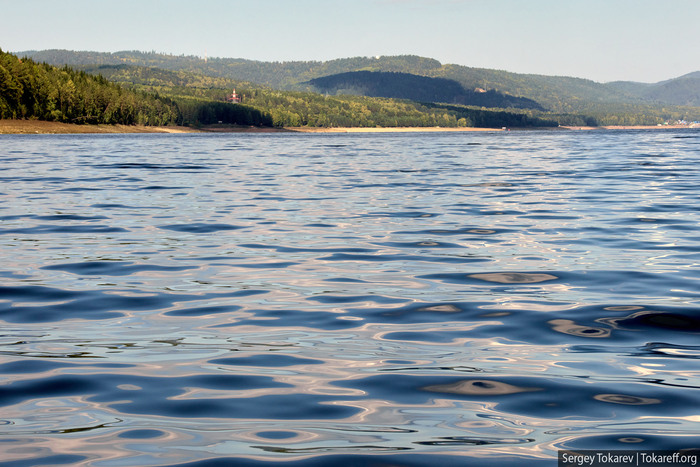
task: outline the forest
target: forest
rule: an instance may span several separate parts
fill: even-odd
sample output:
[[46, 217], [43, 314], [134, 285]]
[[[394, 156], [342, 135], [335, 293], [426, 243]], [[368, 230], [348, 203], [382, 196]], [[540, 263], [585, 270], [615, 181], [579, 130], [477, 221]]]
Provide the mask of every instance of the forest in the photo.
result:
[[399, 72], [365, 71], [349, 72], [312, 79], [308, 83], [321, 93], [361, 95], [379, 97], [406, 99], [422, 102], [435, 102], [493, 108], [519, 108], [545, 110], [542, 106], [533, 100], [522, 97], [512, 96], [492, 90], [468, 90], [456, 81], [444, 78], [434, 78]]
[[[129, 84], [135, 88], [170, 96], [179, 106], [182, 112], [182, 124], [190, 125], [205, 124], [194, 106], [204, 104], [211, 109], [223, 109], [223, 102], [233, 87], [243, 98], [244, 103], [228, 107], [255, 109], [262, 113], [263, 120], [276, 127], [296, 127], [300, 126], [321, 127], [404, 127], [408, 126], [423, 127], [488, 127], [557, 126], [557, 122], [551, 119], [511, 111], [486, 109], [457, 105], [441, 106], [404, 99], [382, 98], [352, 95], [329, 96], [307, 91], [281, 91], [249, 83], [216, 77], [209, 77], [189, 72], [122, 65], [105, 65], [83, 68], [88, 72], [98, 74], [119, 83]], [[217, 120], [228, 122], [222, 117]]]
[[[119, 65], [88, 66], [78, 72], [66, 66], [61, 68], [0, 52], [0, 118], [30, 118], [71, 123], [167, 125], [172, 124], [198, 127], [204, 125], [221, 123], [251, 126], [293, 127], [298, 126], [323, 127], [395, 127], [399, 126], [434, 127], [439, 126], [448, 127], [557, 126], [555, 121], [517, 113], [479, 109], [455, 105], [447, 106], [431, 105], [405, 100], [359, 96], [328, 96], [306, 91], [279, 91], [242, 82], [184, 72], [175, 72], [156, 68]], [[239, 86], [244, 102], [239, 104], [227, 103], [226, 96], [234, 86]]]
[[[379, 57], [360, 57], [319, 62], [259, 62], [250, 60], [189, 57], [139, 52], [104, 53], [60, 51], [29, 52], [22, 58], [0, 51], [0, 118], [32, 118], [73, 123], [108, 123], [200, 126], [219, 123], [249, 126], [376, 127], [414, 126], [419, 127], [523, 127], [569, 125], [654, 125], [677, 120], [700, 121], [700, 107], [659, 102], [656, 98], [695, 104], [694, 85], [699, 78], [694, 74], [657, 84], [623, 83], [602, 84], [577, 78], [528, 75], [442, 64], [436, 60], [413, 56]], [[229, 103], [225, 99], [234, 87], [243, 98], [242, 103]]]
[[67, 67], [59, 68], [45, 64], [38, 64], [29, 59], [21, 59], [0, 50], [0, 118], [9, 119], [27, 119], [31, 118], [50, 121], [87, 124], [122, 124], [165, 125], [176, 122], [180, 112], [172, 100], [154, 94], [126, 89], [121, 86], [111, 83], [104, 78], [73, 70]]
[[553, 113], [586, 113], [592, 104], [611, 104], [646, 105], [658, 109], [664, 106], [684, 106], [686, 112], [700, 106], [700, 77], [698, 72], [656, 83], [619, 82], [601, 83], [574, 77], [527, 74], [442, 63], [434, 59], [411, 55], [343, 58], [326, 61], [265, 62], [238, 58], [210, 58], [206, 60], [196, 56], [174, 55], [151, 52], [126, 51], [111, 53], [46, 50], [20, 52], [37, 60], [61, 66], [130, 65], [153, 67], [174, 71], [183, 71], [221, 78], [233, 78], [281, 90], [303, 90], [309, 88], [304, 83], [316, 78], [358, 71], [400, 72], [429, 77], [450, 79], [459, 83], [466, 89], [482, 88], [513, 96], [527, 97]]

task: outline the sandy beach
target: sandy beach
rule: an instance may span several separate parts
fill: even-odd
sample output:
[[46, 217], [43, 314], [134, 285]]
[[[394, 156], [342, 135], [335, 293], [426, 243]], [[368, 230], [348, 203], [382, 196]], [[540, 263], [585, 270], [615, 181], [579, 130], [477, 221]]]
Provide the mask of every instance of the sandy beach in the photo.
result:
[[383, 127], [379, 128], [375, 127], [349, 127], [327, 128], [301, 127], [287, 128], [294, 132], [313, 133], [395, 133], [418, 132], [466, 132], [505, 131], [501, 128], [485, 128], [463, 127]]
[[116, 125], [83, 125], [35, 120], [0, 120], [0, 134], [84, 134], [117, 133], [198, 133], [202, 132], [211, 133], [271, 133], [288, 132], [311, 133], [382, 133], [427, 132], [468, 132], [503, 131], [503, 129], [475, 128], [419, 127], [398, 127], [382, 128], [354, 127], [332, 128], [299, 127], [281, 128], [257, 127], [230, 125], [210, 125], [199, 128], [192, 127], [172, 126]]
[[[33, 120], [0, 120], [0, 134], [99, 134], [140, 133], [282, 133], [296, 132], [301, 133], [400, 133], [423, 132], [482, 132], [507, 131], [511, 129], [497, 128], [445, 127], [345, 127], [332, 128], [302, 127], [277, 128], [228, 125], [210, 125], [199, 128], [179, 126], [110, 125], [83, 125]], [[605, 126], [597, 127], [575, 126], [564, 126], [556, 128], [514, 128], [513, 131], [522, 131], [542, 129], [557, 131], [562, 130], [581, 131], [592, 130], [667, 129], [694, 128], [688, 125], [660, 125], [658, 126]]]
[[195, 130], [185, 127], [168, 126], [166, 127], [157, 127], [138, 125], [83, 125], [44, 121], [36, 120], [10, 120], [4, 119], [0, 121], [0, 134], [76, 134], [115, 133], [183, 133], [192, 132]]

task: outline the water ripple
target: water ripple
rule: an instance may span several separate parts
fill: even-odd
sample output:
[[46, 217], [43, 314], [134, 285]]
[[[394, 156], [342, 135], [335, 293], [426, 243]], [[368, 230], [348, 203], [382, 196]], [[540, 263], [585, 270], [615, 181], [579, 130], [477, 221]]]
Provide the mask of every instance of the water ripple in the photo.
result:
[[0, 160], [4, 161], [0, 232], [3, 267], [0, 273], [0, 407], [0, 442], [4, 465], [267, 465], [272, 461], [291, 465], [544, 465], [556, 462], [557, 449], [685, 449], [698, 445], [700, 390], [700, 270], [697, 130], [619, 131], [538, 131], [528, 132], [323, 135], [282, 134], [104, 135], [0, 135]]

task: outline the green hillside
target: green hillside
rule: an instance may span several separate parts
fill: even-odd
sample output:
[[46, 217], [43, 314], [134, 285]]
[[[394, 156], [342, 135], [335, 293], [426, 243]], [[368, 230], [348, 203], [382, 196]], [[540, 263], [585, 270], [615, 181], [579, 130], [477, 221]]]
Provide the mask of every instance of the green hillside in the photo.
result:
[[[407, 127], [499, 127], [557, 126], [557, 121], [529, 114], [497, 110], [488, 110], [460, 105], [444, 105], [420, 103], [408, 100], [346, 95], [340, 96], [329, 96], [306, 91], [281, 91], [241, 81], [201, 75], [186, 71], [173, 71], [156, 68], [125, 65], [83, 66], [85, 72], [96, 74], [138, 90], [147, 91], [169, 96], [178, 106], [181, 112], [183, 124], [191, 125], [228, 122], [234, 113], [246, 109], [258, 112], [262, 117], [262, 124], [280, 127], [299, 126], [324, 127]], [[243, 104], [228, 104], [224, 102], [234, 87], [243, 99]]]
[[[461, 106], [424, 105], [412, 101], [355, 96], [328, 97], [317, 93], [298, 91], [280, 91], [235, 80], [208, 76], [187, 71], [174, 71], [151, 67], [124, 65], [84, 65], [79, 72], [65, 66], [61, 68], [0, 52], [0, 118], [31, 119], [90, 124], [108, 123], [159, 125], [174, 124], [196, 126], [221, 123], [254, 126], [296, 126], [329, 127], [347, 126], [384, 127], [410, 126], [425, 127], [443, 126], [447, 127], [556, 126], [557, 122], [517, 113], [477, 109]], [[226, 99], [232, 87], [237, 87], [245, 102], [230, 103]]]
[[610, 87], [632, 94], [646, 100], [667, 104], [686, 106], [700, 106], [700, 72], [695, 72], [674, 79], [651, 84], [627, 82], [619, 82], [609, 83]]
[[[329, 94], [341, 93], [342, 86], [325, 87], [319, 84], [349, 73], [384, 73], [381, 85], [354, 87], [353, 94], [401, 97], [415, 101], [424, 101], [425, 96], [381, 92], [377, 89], [401, 89], [409, 75], [448, 81], [462, 89], [460, 98], [446, 99], [443, 103], [474, 104], [481, 110], [488, 107], [500, 112], [505, 108], [527, 117], [554, 120], [563, 125], [653, 125], [676, 120], [700, 121], [697, 91], [697, 76], [693, 74], [665, 82], [648, 85], [636, 83], [600, 83], [578, 78], [523, 74], [440, 63], [432, 59], [414, 56], [358, 57], [325, 61], [267, 62], [230, 58], [211, 58], [207, 60], [198, 57], [139, 52], [100, 53], [49, 50], [22, 53], [36, 60], [58, 65], [71, 65], [93, 72], [96, 67], [115, 67], [113, 75], [125, 66], [136, 66], [173, 73], [186, 80], [172, 86], [188, 87], [188, 97], [205, 97], [215, 100], [212, 93], [214, 89], [220, 90], [234, 83], [246, 83], [257, 88], [256, 95], [261, 95], [273, 89], [299, 92], [320, 91]], [[145, 87], [149, 85], [142, 77], [131, 76], [116, 78], [120, 82]], [[464, 98], [483, 90], [491, 100], [481, 102]], [[274, 99], [268, 99], [258, 110], [272, 114]], [[193, 81], [200, 81], [198, 92], [194, 91]], [[441, 102], [443, 97], [437, 96], [427, 102]], [[302, 121], [314, 121], [297, 112]], [[277, 108], [277, 116], [288, 111]], [[315, 100], [310, 93], [302, 99]], [[285, 118], [277, 119], [272, 121], [297, 121]], [[394, 80], [384, 80], [392, 72]], [[419, 112], [427, 112], [425, 106]]]
[[39, 64], [29, 59], [20, 60], [17, 56], [0, 51], [0, 118], [26, 119], [31, 118], [57, 122], [99, 124], [127, 124], [162, 125], [175, 122], [178, 117], [178, 109], [171, 100], [150, 94], [125, 89], [108, 81], [101, 77], [75, 71], [67, 67], [59, 68], [45, 64]]
[[444, 78], [434, 78], [399, 72], [357, 71], [327, 76], [313, 79], [308, 82], [315, 90], [323, 93], [360, 95], [414, 100], [420, 102], [435, 102], [466, 105], [493, 108], [516, 108], [546, 110], [534, 100], [521, 97], [515, 97], [492, 90], [477, 90], [466, 89], [456, 81]]
[[315, 90], [309, 82], [315, 79], [346, 73], [363, 71], [404, 73], [432, 78], [442, 78], [454, 81], [468, 91], [480, 89], [515, 98], [529, 99], [549, 111], [546, 118], [555, 118], [562, 123], [595, 122], [602, 124], [656, 124], [668, 120], [700, 120], [700, 109], [694, 82], [683, 77], [649, 86], [632, 83], [611, 83], [605, 84], [578, 78], [524, 74], [441, 63], [436, 60], [415, 56], [356, 57], [326, 61], [266, 62], [232, 58], [211, 58], [207, 60], [198, 57], [139, 52], [126, 52], [108, 53], [50, 50], [22, 52], [36, 60], [59, 65], [87, 66], [102, 65], [136, 65], [247, 82], [281, 90]]

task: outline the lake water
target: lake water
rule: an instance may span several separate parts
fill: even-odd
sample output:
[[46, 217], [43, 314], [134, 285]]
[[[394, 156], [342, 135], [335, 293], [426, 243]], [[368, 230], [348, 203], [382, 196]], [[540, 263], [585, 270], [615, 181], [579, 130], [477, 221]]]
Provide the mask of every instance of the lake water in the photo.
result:
[[371, 465], [556, 465], [557, 449], [675, 449], [700, 447], [700, 130], [370, 134], [0, 136], [0, 278], [0, 464], [17, 466], [71, 464], [99, 466], [224, 465]]

